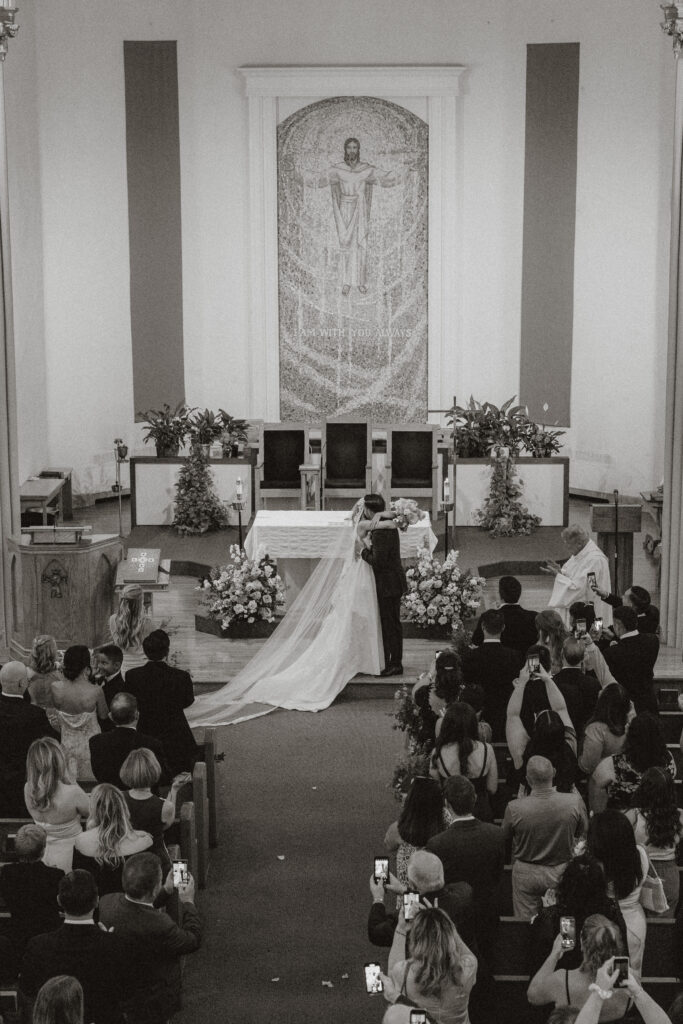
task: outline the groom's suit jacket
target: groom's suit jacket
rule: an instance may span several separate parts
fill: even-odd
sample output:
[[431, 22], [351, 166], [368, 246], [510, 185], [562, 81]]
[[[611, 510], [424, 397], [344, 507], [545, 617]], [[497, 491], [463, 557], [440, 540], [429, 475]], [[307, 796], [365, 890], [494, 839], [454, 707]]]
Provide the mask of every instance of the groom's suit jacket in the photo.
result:
[[372, 531], [372, 549], [362, 548], [361, 557], [370, 564], [374, 573], [378, 599], [391, 596], [401, 596], [407, 590], [405, 574], [402, 566], [400, 552], [400, 539], [398, 529], [381, 528]]

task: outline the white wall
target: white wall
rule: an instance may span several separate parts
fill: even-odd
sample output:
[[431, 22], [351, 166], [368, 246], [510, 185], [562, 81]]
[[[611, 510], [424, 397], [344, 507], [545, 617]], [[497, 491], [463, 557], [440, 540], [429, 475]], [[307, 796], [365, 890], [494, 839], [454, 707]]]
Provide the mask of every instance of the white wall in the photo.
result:
[[[185, 367], [188, 402], [258, 417], [260, 409], [248, 410], [247, 109], [238, 67], [245, 64], [314, 64], [461, 63], [469, 68], [463, 88], [460, 147], [461, 267], [453, 286], [461, 295], [463, 343], [453, 393], [501, 401], [518, 391], [524, 153], [526, 43], [579, 41], [581, 53], [571, 449], [573, 486], [634, 492], [657, 484], [662, 474], [669, 182], [674, 71], [670, 43], [660, 34], [658, 11], [639, 0], [494, 0], [483, 6], [476, 0], [372, 0], [254, 1], [248, 5], [202, 0], [189, 10], [181, 0], [139, 0], [112, 5], [101, 0], [38, 0], [36, 23], [22, 11], [22, 35], [35, 35], [36, 61], [24, 64], [16, 40], [6, 66], [8, 114], [17, 217], [31, 224], [15, 241], [18, 320], [34, 354], [39, 352], [40, 295], [33, 296], [42, 227], [45, 350], [48, 386], [46, 431], [34, 429], [32, 404], [38, 391], [25, 365], [20, 369], [22, 470], [39, 469], [46, 460], [75, 465], [78, 490], [105, 490], [113, 480], [111, 441], [118, 434], [138, 445], [140, 432], [133, 424], [122, 40], [178, 38], [181, 146]], [[38, 113], [25, 103], [27, 70], [33, 70]], [[31, 145], [17, 143], [25, 120]], [[36, 129], [38, 133], [40, 181], [35, 171]]]

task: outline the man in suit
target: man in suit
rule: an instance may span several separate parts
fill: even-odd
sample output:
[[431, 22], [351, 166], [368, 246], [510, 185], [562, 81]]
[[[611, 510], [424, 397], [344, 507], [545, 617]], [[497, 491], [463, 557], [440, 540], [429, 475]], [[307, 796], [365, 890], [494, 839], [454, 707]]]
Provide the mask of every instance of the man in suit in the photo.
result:
[[145, 665], [131, 669], [126, 673], [126, 691], [136, 698], [140, 716], [138, 725], [141, 732], [152, 735], [161, 741], [173, 776], [185, 772], [191, 772], [197, 757], [197, 746], [183, 710], [194, 703], [192, 680], [189, 673], [170, 666], [165, 661], [170, 649], [170, 639], [164, 630], [154, 630], [143, 641], [143, 650], [148, 660]]
[[653, 633], [639, 633], [637, 614], [633, 608], [623, 606], [614, 610], [613, 617], [613, 629], [618, 642], [606, 648], [603, 653], [605, 661], [615, 679], [626, 689], [633, 700], [636, 712], [649, 711], [657, 715], [658, 707], [653, 685], [654, 679], [654, 666], [659, 652], [659, 639]]
[[65, 915], [64, 923], [54, 931], [36, 936], [29, 940], [21, 962], [20, 977], [20, 993], [25, 1009], [29, 1009], [42, 985], [49, 979], [58, 975], [71, 975], [80, 982], [84, 993], [84, 1020], [96, 1024], [123, 1024], [122, 1002], [133, 994], [139, 983], [134, 955], [128, 951], [124, 939], [98, 927], [94, 920], [98, 897], [95, 881], [90, 871], [78, 870], [69, 873], [59, 882], [58, 901]]
[[[527, 649], [537, 642], [538, 634], [535, 624], [536, 612], [522, 607], [519, 603], [522, 591], [522, 587], [518, 579], [513, 576], [502, 576], [499, 581], [498, 588], [501, 603], [499, 609], [503, 615], [504, 625], [500, 640], [506, 647], [511, 648], [526, 656]], [[480, 621], [477, 625], [472, 636], [472, 643], [478, 647], [483, 643], [484, 637]]]
[[584, 641], [573, 637], [568, 637], [564, 642], [562, 652], [563, 659], [562, 668], [553, 678], [565, 701], [567, 710], [577, 735], [581, 740], [587, 723], [594, 711], [601, 689], [599, 681], [592, 675], [587, 675], [582, 669], [585, 652]]
[[28, 818], [29, 814], [24, 801], [23, 790], [26, 779], [26, 758], [28, 750], [33, 741], [45, 736], [60, 738], [51, 726], [44, 710], [30, 703], [25, 697], [29, 682], [26, 666], [20, 662], [12, 661], [4, 665], [0, 672], [0, 817]]
[[139, 714], [137, 700], [131, 693], [119, 692], [112, 699], [109, 712], [109, 717], [113, 726], [112, 730], [92, 736], [89, 741], [91, 764], [94, 776], [99, 783], [110, 783], [123, 790], [127, 789], [120, 778], [120, 769], [130, 752], [144, 747], [150, 749], [158, 759], [162, 770], [160, 785], [170, 785], [171, 774], [162, 743], [155, 737], [138, 731]]
[[[361, 556], [373, 569], [379, 609], [383, 642], [385, 666], [380, 676], [397, 676], [403, 674], [402, 658], [403, 648], [403, 638], [400, 617], [401, 598], [406, 591], [406, 580], [401, 561], [398, 527], [390, 520], [385, 520], [380, 528], [374, 529], [366, 536]], [[383, 498], [377, 494], [369, 494], [364, 497], [365, 519], [371, 519], [378, 513], [384, 512], [386, 506]]]
[[[138, 958], [141, 985], [126, 1005], [128, 1024], [163, 1024], [180, 1008], [181, 986], [181, 957], [198, 949], [201, 943], [202, 929], [200, 917], [194, 905], [194, 882], [192, 878], [178, 889], [178, 897], [182, 905], [182, 927], [175, 923], [163, 910], [157, 909], [162, 888], [162, 873], [159, 859], [152, 853], [142, 853], [130, 857], [125, 864], [122, 877], [123, 893], [106, 894], [101, 900], [99, 914], [101, 923], [125, 941]], [[165, 887], [168, 896], [174, 891], [170, 876]]]
[[603, 601], [614, 608], [624, 606], [632, 607], [636, 612], [638, 623], [638, 632], [645, 633], [659, 634], [660, 610], [651, 603], [650, 593], [643, 587], [635, 585], [626, 590], [622, 599], [620, 595], [600, 590], [596, 585], [593, 589]]
[[513, 689], [512, 682], [518, 675], [524, 663], [524, 654], [503, 645], [501, 636], [504, 625], [504, 617], [502, 611], [495, 609], [489, 609], [482, 614], [480, 621], [484, 639], [480, 647], [465, 652], [462, 661], [463, 676], [466, 684], [482, 686], [486, 699], [484, 718], [491, 725], [494, 741], [505, 741], [505, 727], [507, 707]]
[[489, 965], [493, 962], [499, 911], [499, 890], [504, 868], [504, 835], [498, 826], [480, 821], [474, 817], [473, 812], [476, 802], [476, 792], [470, 780], [460, 774], [447, 779], [444, 788], [445, 801], [456, 819], [449, 827], [429, 840], [425, 849], [437, 855], [443, 864], [445, 885], [463, 881], [472, 886], [475, 915], [475, 929], [479, 950]]

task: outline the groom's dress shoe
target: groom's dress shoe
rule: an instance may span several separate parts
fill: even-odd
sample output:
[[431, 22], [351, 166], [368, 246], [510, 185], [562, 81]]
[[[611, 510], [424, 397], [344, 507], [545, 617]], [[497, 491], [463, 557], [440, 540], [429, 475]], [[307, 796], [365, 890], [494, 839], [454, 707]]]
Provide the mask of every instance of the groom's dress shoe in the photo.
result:
[[386, 677], [403, 675], [403, 669], [402, 665], [394, 665], [386, 667], [380, 674], [381, 676]]
[[389, 665], [383, 669], [382, 669], [380, 673], [380, 677], [387, 677], [393, 674], [392, 669]]

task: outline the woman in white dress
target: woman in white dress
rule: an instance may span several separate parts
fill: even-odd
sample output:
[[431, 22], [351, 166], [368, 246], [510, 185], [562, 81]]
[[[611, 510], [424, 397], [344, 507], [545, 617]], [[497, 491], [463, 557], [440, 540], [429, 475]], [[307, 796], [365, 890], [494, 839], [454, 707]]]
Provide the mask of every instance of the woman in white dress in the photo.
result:
[[215, 693], [199, 696], [185, 714], [191, 725], [219, 725], [262, 715], [278, 707], [295, 710], [317, 711], [328, 707], [350, 679], [358, 673], [378, 675], [384, 666], [383, 648], [378, 605], [373, 570], [359, 555], [363, 545], [371, 545], [371, 530], [396, 528], [390, 511], [371, 517], [360, 501], [350, 515], [355, 527], [342, 531], [335, 547], [322, 559], [275, 631], [253, 659], [232, 681]]

